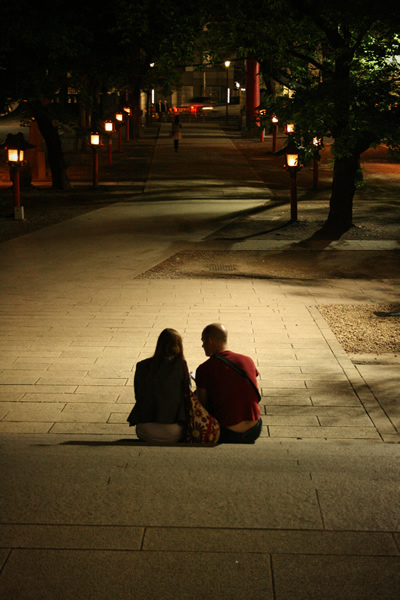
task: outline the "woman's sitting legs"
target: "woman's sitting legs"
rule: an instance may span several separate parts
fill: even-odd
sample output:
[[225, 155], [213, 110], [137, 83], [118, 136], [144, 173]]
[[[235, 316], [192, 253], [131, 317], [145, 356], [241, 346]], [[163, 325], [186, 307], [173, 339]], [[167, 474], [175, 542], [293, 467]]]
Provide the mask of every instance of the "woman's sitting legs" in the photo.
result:
[[185, 427], [177, 423], [170, 424], [150, 423], [136, 424], [136, 433], [139, 439], [145, 442], [162, 443], [168, 444], [169, 443], [177, 443], [182, 441], [185, 431]]

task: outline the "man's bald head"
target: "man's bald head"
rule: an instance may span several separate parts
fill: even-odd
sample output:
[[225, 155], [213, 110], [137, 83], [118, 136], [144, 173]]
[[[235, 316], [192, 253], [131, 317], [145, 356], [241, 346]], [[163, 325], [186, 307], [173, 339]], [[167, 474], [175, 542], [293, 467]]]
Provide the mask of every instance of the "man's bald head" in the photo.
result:
[[211, 356], [217, 352], [221, 352], [226, 349], [227, 341], [227, 330], [223, 325], [218, 323], [214, 323], [209, 325], [205, 327], [202, 333], [202, 337], [203, 347], [205, 352], [207, 356]]
[[201, 335], [226, 344], [227, 342], [227, 338], [228, 334], [226, 328], [221, 324], [217, 323], [213, 323], [205, 327]]

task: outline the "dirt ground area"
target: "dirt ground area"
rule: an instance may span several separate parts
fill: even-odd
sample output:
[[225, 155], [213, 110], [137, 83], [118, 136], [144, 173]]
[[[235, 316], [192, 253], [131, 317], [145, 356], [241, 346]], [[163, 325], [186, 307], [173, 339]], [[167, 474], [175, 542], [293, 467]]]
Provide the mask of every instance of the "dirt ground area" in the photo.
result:
[[143, 274], [141, 278], [161, 279], [166, 278], [241, 278], [272, 279], [320, 279], [328, 278], [337, 279], [341, 278], [354, 279], [398, 279], [400, 274], [400, 251], [337, 251], [332, 250], [322, 252], [317, 249], [303, 249], [293, 243], [290, 248], [282, 251], [182, 251]]

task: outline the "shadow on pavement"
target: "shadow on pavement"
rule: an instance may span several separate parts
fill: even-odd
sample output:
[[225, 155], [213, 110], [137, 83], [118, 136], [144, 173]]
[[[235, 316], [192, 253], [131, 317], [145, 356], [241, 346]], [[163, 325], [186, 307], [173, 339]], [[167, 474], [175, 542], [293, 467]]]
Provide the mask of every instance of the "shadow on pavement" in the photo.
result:
[[[212, 444], [202, 444], [178, 443], [173, 444], [144, 442], [137, 439], [118, 439], [120, 440], [106, 441], [97, 441], [77, 440], [62, 442], [55, 445], [64, 446], [89, 446], [93, 447], [106, 446], [132, 446], [159, 447], [167, 447], [171, 448], [175, 447], [180, 448], [216, 448], [216, 446]], [[36, 446], [43, 447], [54, 446], [53, 444], [33, 444]]]

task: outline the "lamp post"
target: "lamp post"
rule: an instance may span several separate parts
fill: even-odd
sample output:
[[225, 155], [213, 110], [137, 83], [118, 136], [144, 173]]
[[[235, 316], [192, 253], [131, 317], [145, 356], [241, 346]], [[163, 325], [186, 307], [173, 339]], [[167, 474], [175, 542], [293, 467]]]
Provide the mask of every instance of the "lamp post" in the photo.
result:
[[297, 173], [301, 168], [299, 151], [297, 147], [293, 141], [290, 141], [284, 150], [286, 158], [286, 163], [283, 167], [288, 170], [290, 175], [290, 196], [291, 218], [291, 222], [297, 221]]
[[128, 143], [130, 139], [130, 119], [132, 112], [131, 108], [127, 105], [123, 108], [123, 110], [125, 114], [125, 138]]
[[7, 161], [10, 167], [10, 175], [13, 182], [14, 215], [15, 219], [24, 220], [24, 209], [20, 203], [20, 171], [24, 164], [25, 150], [36, 147], [32, 144], [26, 142], [22, 133], [16, 134], [8, 134], [6, 140], [0, 147], [6, 149], [7, 153]]
[[112, 164], [112, 134], [114, 131], [114, 125], [112, 121], [105, 121], [104, 126], [105, 132], [107, 133], [108, 137], [108, 144], [107, 148], [108, 164], [110, 167]]
[[118, 112], [114, 115], [117, 123], [118, 131], [118, 152], [122, 153], [122, 126], [124, 118], [124, 114], [122, 112]]
[[265, 118], [266, 110], [264, 109], [260, 109], [258, 113], [258, 116], [256, 120], [260, 128], [260, 139], [261, 143], [263, 143], [265, 138]]
[[322, 138], [314, 137], [313, 140], [313, 188], [314, 190], [318, 189], [318, 173], [320, 156], [319, 151], [323, 146], [323, 142]]
[[229, 95], [229, 73], [230, 61], [225, 61], [224, 66], [225, 64], [226, 70], [226, 124], [228, 124], [228, 115]]
[[92, 147], [93, 153], [93, 177], [92, 179], [94, 188], [98, 185], [98, 150], [100, 143], [100, 135], [96, 132], [90, 134], [90, 143]]
[[278, 118], [274, 115], [273, 115], [271, 120], [272, 124], [272, 130], [273, 128], [272, 134], [273, 132], [272, 145], [272, 152], [276, 152], [277, 142], [277, 138]]
[[24, 150], [19, 148], [15, 148], [8, 146], [7, 149], [7, 161], [11, 168], [13, 183], [14, 216], [17, 220], [24, 220], [24, 208], [20, 202], [20, 169], [23, 164], [24, 160]]

